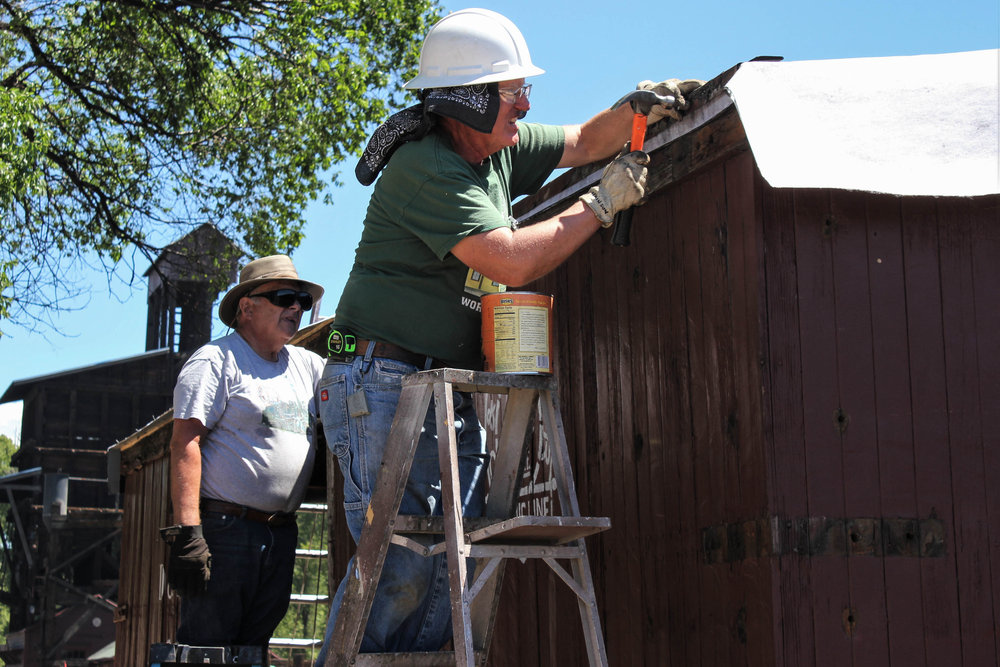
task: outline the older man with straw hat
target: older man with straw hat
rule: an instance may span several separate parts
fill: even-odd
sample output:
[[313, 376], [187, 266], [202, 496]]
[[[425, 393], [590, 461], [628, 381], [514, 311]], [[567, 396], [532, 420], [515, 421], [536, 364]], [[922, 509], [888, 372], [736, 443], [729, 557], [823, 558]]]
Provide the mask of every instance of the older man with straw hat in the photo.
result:
[[272, 634], [289, 604], [297, 529], [294, 513], [303, 499], [313, 464], [316, 411], [315, 393], [325, 360], [308, 350], [288, 345], [303, 316], [323, 294], [323, 287], [300, 278], [290, 258], [281, 254], [253, 260], [242, 269], [239, 283], [226, 294], [220, 305], [219, 318], [235, 331], [198, 349], [183, 366], [174, 390], [174, 416], [170, 467], [174, 525], [162, 530], [170, 546], [168, 577], [171, 586], [182, 598], [177, 643], [206, 646], [260, 645], [265, 653]]

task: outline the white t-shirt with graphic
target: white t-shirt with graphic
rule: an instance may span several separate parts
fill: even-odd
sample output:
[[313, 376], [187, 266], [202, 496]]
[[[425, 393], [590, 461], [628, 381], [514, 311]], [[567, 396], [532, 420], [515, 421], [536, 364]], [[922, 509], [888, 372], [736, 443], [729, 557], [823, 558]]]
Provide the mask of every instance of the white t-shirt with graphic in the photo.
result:
[[260, 357], [239, 334], [233, 333], [200, 347], [182, 367], [174, 392], [174, 418], [180, 419], [196, 418], [210, 430], [202, 440], [201, 495], [269, 512], [295, 511], [304, 496], [313, 465], [317, 409], [315, 391], [326, 363], [320, 356], [302, 348], [287, 345], [280, 351], [278, 360], [273, 362]]

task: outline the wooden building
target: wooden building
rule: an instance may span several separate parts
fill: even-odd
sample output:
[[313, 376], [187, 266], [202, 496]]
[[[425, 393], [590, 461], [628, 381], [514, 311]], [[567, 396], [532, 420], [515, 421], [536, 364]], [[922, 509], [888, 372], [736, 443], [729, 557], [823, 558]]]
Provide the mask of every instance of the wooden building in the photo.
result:
[[[58, 664], [87, 665], [87, 658], [112, 643], [116, 634], [112, 618], [117, 612], [122, 513], [117, 492], [118, 475], [108, 479], [108, 446], [136, 431], [169, 408], [178, 369], [193, 349], [209, 339], [214, 294], [211, 290], [211, 273], [197, 281], [198, 272], [218, 270], [215, 261], [228, 257], [224, 251], [233, 246], [213, 226], [203, 225], [166, 249], [149, 271], [149, 316], [146, 353], [14, 382], [0, 397], [0, 402], [23, 401], [21, 443], [11, 462], [20, 471], [0, 479], [0, 502], [7, 504], [13, 530], [6, 537], [3, 566], [11, 572], [10, 588], [0, 593], [11, 612], [11, 637], [0, 657], [26, 666]], [[224, 280], [232, 281], [236, 265], [229, 263]]]
[[[661, 666], [1000, 665], [1000, 454], [993, 424], [1000, 416], [1000, 187], [997, 180], [997, 51], [952, 56], [809, 63], [746, 63], [701, 88], [685, 121], [652, 132], [650, 181], [655, 192], [634, 214], [631, 246], [614, 248], [602, 232], [558, 270], [529, 289], [555, 295], [556, 357], [562, 408], [584, 514], [611, 517], [613, 529], [589, 540], [611, 664]], [[946, 123], [934, 115], [901, 129], [932, 145], [942, 164], [928, 176], [921, 156], [885, 177], [927, 194], [878, 193], [843, 187], [775, 187], [757, 162], [769, 146], [756, 144], [736, 76], [762, 70], [774, 83], [759, 91], [778, 112], [784, 95], [823, 86], [845, 106], [816, 112], [870, 122], [909, 81], [940, 70], [963, 84]], [[491, 665], [585, 665], [574, 601], [543, 567], [509, 568]], [[599, 174], [569, 172], [519, 207], [520, 218], [538, 217], [572, 199]], [[875, 105], [855, 114], [846, 88], [862, 80], [879, 81]], [[947, 154], [966, 114], [968, 137], [985, 151], [985, 159]], [[790, 141], [812, 143], [791, 126], [784, 129]], [[979, 185], [986, 191], [962, 196], [942, 195]], [[935, 122], [947, 126], [943, 139], [926, 128]], [[793, 70], [792, 82], [782, 83], [783, 68]], [[825, 152], [812, 160], [841, 160]]]
[[[609, 231], [599, 233], [557, 271], [525, 289], [555, 295], [555, 356], [562, 412], [583, 513], [612, 519], [612, 529], [588, 540], [610, 662], [618, 666], [993, 665], [1000, 663], [1000, 453], [991, 424], [1000, 417], [1000, 186], [993, 175], [966, 166], [997, 164], [996, 52], [987, 52], [969, 74], [966, 58], [876, 59], [830, 63], [746, 63], [722, 74], [695, 93], [685, 119], [652, 127], [646, 146], [651, 155], [649, 201], [635, 210], [631, 246], [611, 246]], [[123, 443], [125, 546], [137, 571], [121, 578], [130, 613], [119, 627], [119, 666], [132, 665], [149, 644], [172, 634], [170, 601], [159, 596], [164, 551], [155, 530], [166, 518], [165, 425], [159, 424]], [[517, 667], [587, 664], [575, 600], [546, 566], [530, 563], [508, 565], [489, 665]], [[966, 95], [953, 97], [949, 133], [973, 126], [987, 154], [948, 155], [949, 137], [925, 132], [936, 116], [894, 117], [897, 128], [921, 141], [935, 140], [941, 166], [926, 169], [927, 157], [881, 151], [871, 172], [855, 138], [878, 151], [880, 138], [860, 131], [872, 118], [851, 113], [859, 105], [844, 88], [877, 71], [881, 98], [899, 101], [916, 93], [900, 85], [943, 68]], [[514, 210], [526, 225], [566, 205], [601, 177], [600, 166], [566, 172]], [[782, 119], [788, 132], [777, 159], [753, 118], [761, 102], [737, 83], [761, 72], [772, 78], [756, 85], [793, 119]], [[527, 514], [556, 508], [544, 442], [526, 468], [522, 500]], [[331, 584], [336, 585], [354, 548], [339, 511], [339, 474], [330, 458]], [[802, 94], [826, 85], [823, 111], [811, 115], [777, 93]], [[850, 115], [855, 125], [849, 133], [794, 123]], [[484, 401], [480, 417], [493, 432], [503, 405]], [[846, 157], [828, 144], [832, 137], [853, 148]], [[894, 127], [879, 118], [876, 134], [892, 135]], [[323, 341], [322, 324], [303, 343]]]

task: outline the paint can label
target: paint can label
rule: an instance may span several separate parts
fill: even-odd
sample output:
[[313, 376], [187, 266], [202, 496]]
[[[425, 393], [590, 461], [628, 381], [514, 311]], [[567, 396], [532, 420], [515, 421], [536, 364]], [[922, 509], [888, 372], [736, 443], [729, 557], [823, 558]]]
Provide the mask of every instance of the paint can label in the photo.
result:
[[552, 374], [552, 312], [553, 298], [549, 295], [527, 292], [503, 292], [484, 295], [482, 299], [482, 337], [486, 371], [504, 373], [529, 374]]

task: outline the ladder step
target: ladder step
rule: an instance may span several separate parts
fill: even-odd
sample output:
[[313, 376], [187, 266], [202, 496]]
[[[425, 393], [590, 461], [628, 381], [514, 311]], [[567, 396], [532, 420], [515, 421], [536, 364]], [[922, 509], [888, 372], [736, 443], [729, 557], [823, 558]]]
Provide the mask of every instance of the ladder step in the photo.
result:
[[271, 638], [269, 644], [269, 648], [317, 648], [321, 646], [323, 641], [322, 639], [308, 639], [286, 638]]
[[[453, 666], [457, 663], [454, 651], [440, 651], [438, 652], [399, 653], [359, 653], [352, 665], [359, 667], [387, 665], [394, 665], [410, 667], [424, 667]], [[475, 651], [475, 664], [480, 665], [484, 664], [486, 657], [485, 653], [481, 651]]]
[[290, 597], [290, 602], [297, 604], [330, 604], [330, 596], [326, 595], [293, 594], [292, 594]]
[[326, 558], [328, 554], [328, 551], [323, 549], [296, 549], [295, 554], [296, 558], [303, 558], [307, 559], [318, 558]]
[[[469, 542], [524, 544], [541, 544], [552, 545], [563, 544], [610, 529], [610, 517], [543, 516], [519, 516], [501, 520], [490, 518], [464, 518], [463, 527]], [[394, 532], [402, 534], [409, 533], [444, 534], [444, 517], [430, 516], [398, 515]]]
[[467, 537], [473, 543], [480, 542], [489, 543], [501, 540], [505, 543], [516, 544], [521, 542], [535, 544], [562, 544], [607, 530], [611, 527], [610, 518], [606, 517], [521, 516], [517, 516], [469, 533]]

